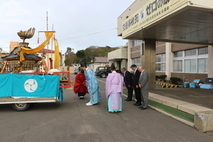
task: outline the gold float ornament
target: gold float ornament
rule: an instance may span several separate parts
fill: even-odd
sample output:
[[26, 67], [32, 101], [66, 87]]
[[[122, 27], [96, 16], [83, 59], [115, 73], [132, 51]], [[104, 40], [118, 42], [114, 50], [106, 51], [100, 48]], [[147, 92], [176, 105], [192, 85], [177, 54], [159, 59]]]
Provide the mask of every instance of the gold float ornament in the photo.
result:
[[25, 31], [22, 31], [22, 30], [18, 32], [17, 33], [19, 37], [23, 40], [23, 44], [24, 43], [26, 39], [32, 38], [35, 32], [35, 28], [31, 28]]

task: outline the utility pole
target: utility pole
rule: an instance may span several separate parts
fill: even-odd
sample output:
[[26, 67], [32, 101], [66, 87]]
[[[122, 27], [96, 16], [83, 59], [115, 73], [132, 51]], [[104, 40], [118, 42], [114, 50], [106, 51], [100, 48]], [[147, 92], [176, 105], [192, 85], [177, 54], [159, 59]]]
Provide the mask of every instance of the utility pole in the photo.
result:
[[[51, 49], [53, 52], [53, 43], [54, 37], [51, 41]], [[54, 24], [52, 24], [52, 31], [54, 31]], [[51, 57], [53, 60], [53, 54], [51, 52]]]
[[46, 26], [48, 32], [48, 11], [46, 11]]
[[[56, 32], [54, 31], [49, 31], [48, 26], [48, 19], [49, 21], [48, 16], [48, 11], [46, 11], [46, 31], [39, 31], [39, 34], [41, 32], [45, 33], [46, 32]], [[47, 65], [49, 69], [51, 68], [50, 64], [51, 64], [50, 57], [52, 59], [52, 54], [51, 57], [50, 56], [49, 54], [51, 54], [47, 52], [46, 55], [46, 59]], [[52, 45], [51, 39], [50, 41], [46, 46], [47, 51], [48, 50], [52, 50], [50, 49], [49, 48], [49, 43], [51, 42]]]
[[[50, 62], [49, 57], [49, 53], [47, 52], [46, 56], [47, 60], [47, 64], [49, 69], [50, 69]], [[48, 32], [48, 11], [46, 11], [46, 29]], [[49, 42], [47, 45], [47, 50], [49, 50]]]

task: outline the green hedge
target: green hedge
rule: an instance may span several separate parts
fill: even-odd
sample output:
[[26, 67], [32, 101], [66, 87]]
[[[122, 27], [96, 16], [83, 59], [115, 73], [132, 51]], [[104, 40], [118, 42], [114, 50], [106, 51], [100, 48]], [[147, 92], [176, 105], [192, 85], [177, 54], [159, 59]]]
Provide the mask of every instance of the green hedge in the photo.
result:
[[163, 82], [167, 81], [165, 80], [167, 76], [168, 75], [160, 75], [159, 74], [158, 79], [160, 79], [160, 81], [165, 81]]
[[171, 77], [170, 80], [172, 84], [179, 85], [181, 83], [181, 79], [177, 77]]
[[160, 79], [164, 79], [168, 76], [166, 75], [159, 75], [159, 76]]

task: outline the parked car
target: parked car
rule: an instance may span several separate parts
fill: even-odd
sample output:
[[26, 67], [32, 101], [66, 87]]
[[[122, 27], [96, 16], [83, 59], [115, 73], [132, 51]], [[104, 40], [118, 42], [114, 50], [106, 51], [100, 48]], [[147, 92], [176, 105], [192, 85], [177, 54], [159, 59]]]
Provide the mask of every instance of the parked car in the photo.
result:
[[102, 78], [106, 78], [109, 72], [110, 74], [111, 71], [109, 66], [100, 66], [98, 67], [97, 67], [95, 72], [96, 76], [98, 76]]

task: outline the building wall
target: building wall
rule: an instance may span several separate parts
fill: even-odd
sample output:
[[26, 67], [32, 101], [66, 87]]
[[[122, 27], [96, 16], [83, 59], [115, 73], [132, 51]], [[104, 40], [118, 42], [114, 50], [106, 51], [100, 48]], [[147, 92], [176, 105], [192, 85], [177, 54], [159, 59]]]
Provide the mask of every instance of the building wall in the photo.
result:
[[[204, 84], [205, 79], [208, 75], [207, 74], [203, 74], [189, 73], [171, 73], [171, 77], [176, 77], [180, 78], [183, 82], [193, 82], [194, 79], [200, 79], [202, 83], [203, 82]], [[156, 75], [165, 75], [165, 72], [156, 72]], [[170, 80], [171, 79], [167, 77], [166, 80]]]
[[9, 47], [10, 45], [9, 49], [10, 47], [9, 51], [10, 50], [9, 52], [11, 52], [14, 48], [19, 46], [19, 42], [17, 42], [11, 41]]
[[119, 35], [121, 35], [123, 30], [122, 31], [123, 26], [122, 24], [127, 18], [135, 13], [135, 10], [140, 9], [138, 8], [142, 8], [140, 7], [149, 1], [150, 0], [135, 0], [123, 13], [119, 16], [117, 21], [118, 25], [117, 35], [121, 36]]
[[[182, 72], [178, 73], [179, 72], [173, 72], [173, 57], [173, 53], [177, 51], [182, 51], [190, 49], [198, 48], [202, 47], [206, 47], [206, 45], [192, 44], [173, 43], [172, 43], [170, 43], [171, 47], [171, 55], [170, 60], [172, 60], [171, 62], [170, 69], [170, 74], [168, 76], [167, 80], [169, 80], [171, 76], [172, 77], [178, 77], [182, 80], [186, 82], [186, 81], [191, 82], [195, 79], [201, 79], [201, 80], [203, 83], [205, 79], [208, 75], [208, 73], [186, 73]], [[127, 60], [134, 60], [134, 58], [137, 58], [142, 56], [143, 55], [139, 54], [142, 48], [141, 46], [133, 46], [133, 43], [128, 45], [132, 45], [133, 47], [130, 48], [130, 53], [131, 55], [129, 59]], [[161, 42], [157, 41], [156, 44], [156, 55], [159, 54], [165, 54], [166, 52], [166, 44], [165, 42]], [[166, 74], [166, 71], [156, 71], [156, 75], [162, 75]], [[131, 40], [130, 40], [131, 42], [133, 41]]]
[[141, 47], [139, 44], [138, 46], [132, 47], [131, 50], [131, 58], [137, 58], [141, 56]]
[[128, 50], [127, 57], [127, 65], [126, 69], [129, 70], [129, 68], [132, 64], [131, 54], [130, 50], [131, 52], [131, 48], [133, 44], [132, 41], [131, 43], [129, 39], [128, 41], [128, 48], [127, 52]]
[[188, 73], [171, 73], [172, 77], [176, 77], [180, 78], [183, 82], [193, 82], [194, 79], [200, 79], [202, 83], [203, 82], [204, 84], [205, 79], [207, 76], [207, 74], [202, 74]]
[[[202, 47], [206, 47], [208, 45], [193, 44], [176, 43], [172, 43], [172, 52], [184, 50], [196, 48]], [[165, 47], [166, 49], [166, 45], [165, 42], [158, 42], [157, 40], [156, 47], [156, 54], [166, 53], [164, 52], [166, 52]]]
[[108, 53], [109, 66], [110, 65], [113, 63], [115, 64], [117, 70], [119, 70], [124, 67], [125, 68], [127, 68], [128, 61], [127, 60], [129, 55], [128, 50], [130, 48], [122, 48], [115, 50]]
[[[140, 7], [149, 1], [150, 0], [135, 0], [118, 18], [118, 27], [117, 34], [118, 36], [122, 36], [123, 26], [123, 22], [130, 16], [134, 14], [137, 9], [142, 8]], [[203, 80], [207, 77], [207, 73], [176, 73], [172, 72], [171, 75], [173, 77], [185, 78], [190, 82], [194, 80], [195, 79], [199, 79]], [[202, 47], [206, 47], [206, 45], [192, 44], [173, 43], [172, 42], [171, 49], [171, 54], [176, 51], [183, 51], [189, 49], [197, 48]], [[141, 57], [141, 54], [139, 57], [139, 53], [134, 52], [134, 53], [131, 51], [136, 51], [138, 47], [131, 44], [128, 44], [131, 46], [129, 52], [130, 52], [130, 56], [128, 56], [128, 62], [133, 61], [133, 58]], [[156, 54], [159, 54], [166, 53], [166, 47], [164, 42], [157, 42], [156, 45]], [[189, 2], [195, 4], [193, 5], [198, 5], [202, 7], [210, 7], [207, 5], [212, 5], [213, 3], [213, 1], [210, 2], [210, 0], [204, 4], [203, 5], [203, 0], [192, 0]], [[165, 72], [156, 72], [156, 75], [165, 74]], [[134, 39], [136, 39], [138, 35], [136, 35], [135, 34]], [[173, 64], [169, 67], [173, 68]], [[173, 61], [173, 56], [171, 60]], [[209, 63], [209, 65], [213, 65], [211, 64]], [[211, 56], [213, 54], [212, 52]], [[131, 41], [133, 40], [128, 40]], [[211, 62], [210, 60], [209, 62]], [[142, 50], [142, 47], [141, 48]]]
[[209, 45], [208, 48], [208, 77], [213, 77], [213, 46], [211, 45]]
[[115, 50], [108, 53], [108, 60], [121, 59], [127, 59], [127, 48], [121, 48], [116, 50]]
[[156, 45], [156, 54], [165, 53], [166, 52], [165, 48], [166, 48], [165, 42], [158, 42], [157, 40]]
[[[171, 77], [178, 77], [182, 79], [182, 80], [186, 82], [186, 81], [191, 82], [195, 79], [200, 79], [204, 82], [205, 79], [208, 75], [208, 73], [184, 73], [184, 71], [180, 73], [176, 72], [173, 71], [173, 64], [170, 66], [169, 66], [171, 69]], [[171, 43], [171, 52], [172, 50], [171, 54], [172, 54], [177, 51], [184, 51], [189, 49], [193, 49], [202, 47], [206, 47], [206, 45], [190, 44], [175, 43]], [[163, 43], [157, 42], [156, 48], [157, 50], [156, 54], [164, 54], [166, 53], [165, 49], [166, 47], [165, 45], [167, 44]], [[157, 70], [156, 75], [161, 75], [166, 74], [166, 72], [162, 72], [158, 71]], [[173, 60], [173, 54], [171, 58], [172, 62], [173, 62], [174, 58]], [[166, 79], [168, 80], [171, 78], [169, 77]], [[166, 60], [168, 60], [167, 58]]]
[[156, 72], [156, 75], [165, 75], [165, 72]]
[[130, 67], [133, 63], [134, 64], [138, 66], [141, 65], [141, 61], [142, 57], [140, 56], [142, 56], [144, 51], [143, 42], [142, 40], [129, 40], [128, 43], [128, 47], [129, 45], [128, 49], [129, 53], [128, 51], [128, 60], [127, 67], [125, 68], [129, 69], [130, 72]]
[[191, 49], [195, 48], [204, 47], [208, 45], [193, 44], [185, 44], [179, 43], [176, 43], [172, 44], [172, 52], [183, 50]]
[[205, 2], [202, 0], [190, 0], [190, 2], [194, 5], [196, 5], [204, 7], [209, 7], [213, 5], [213, 1], [212, 0], [208, 0]]

